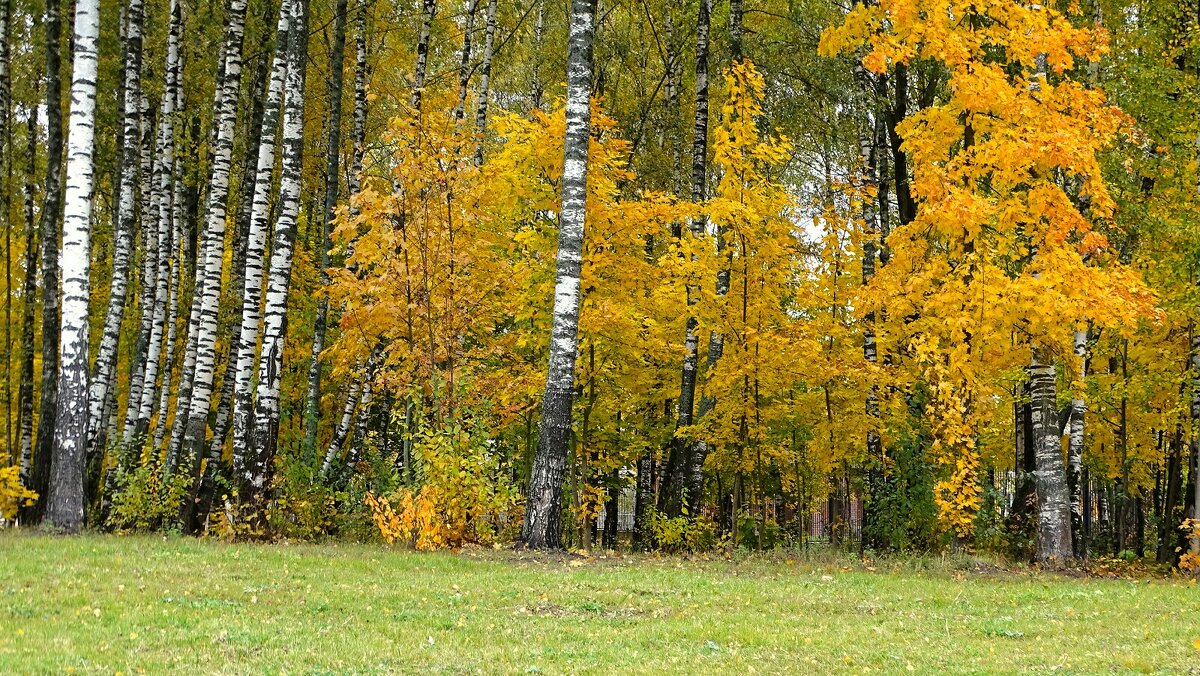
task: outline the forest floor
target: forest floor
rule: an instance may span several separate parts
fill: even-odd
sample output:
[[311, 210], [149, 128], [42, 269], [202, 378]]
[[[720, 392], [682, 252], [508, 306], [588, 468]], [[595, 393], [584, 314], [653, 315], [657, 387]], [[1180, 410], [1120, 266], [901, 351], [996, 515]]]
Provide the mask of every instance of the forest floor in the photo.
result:
[[1007, 570], [978, 562], [923, 560], [863, 564], [777, 555], [729, 561], [614, 555], [606, 557], [548, 556], [488, 550], [422, 554], [374, 545], [250, 545], [171, 537], [88, 536], [76, 538], [0, 533], [0, 673], [329, 673], [601, 673], [614, 672], [901, 673], [1122, 672], [1200, 674], [1200, 587], [1179, 579], [1124, 580]]

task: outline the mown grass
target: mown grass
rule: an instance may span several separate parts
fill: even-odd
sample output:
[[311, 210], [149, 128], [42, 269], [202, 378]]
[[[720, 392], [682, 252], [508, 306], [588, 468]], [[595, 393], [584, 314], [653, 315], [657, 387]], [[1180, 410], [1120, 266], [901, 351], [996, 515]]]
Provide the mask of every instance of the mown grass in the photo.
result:
[[1200, 674], [1200, 588], [1179, 580], [1126, 581], [1001, 571], [956, 571], [953, 566], [882, 565], [876, 571], [778, 558], [729, 562], [615, 556], [591, 559], [487, 551], [425, 554], [368, 545], [239, 545], [181, 538], [91, 536], [75, 538], [0, 533], [0, 673], [414, 673], [599, 673], [618, 672], [759, 673], [896, 672], [900, 673], [1125, 672]]

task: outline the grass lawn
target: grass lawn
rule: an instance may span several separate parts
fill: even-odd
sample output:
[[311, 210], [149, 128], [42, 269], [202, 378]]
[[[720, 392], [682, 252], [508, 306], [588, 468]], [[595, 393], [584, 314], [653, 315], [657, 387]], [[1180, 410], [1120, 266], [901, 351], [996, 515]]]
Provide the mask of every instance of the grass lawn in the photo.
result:
[[301, 673], [497, 673], [715, 672], [742, 673], [908, 672], [973, 673], [1031, 672], [1200, 674], [1200, 587], [1179, 581], [1132, 581], [999, 572], [956, 571], [954, 565], [880, 564], [877, 571], [777, 558], [731, 562], [627, 557], [595, 558], [526, 556], [494, 551], [424, 554], [369, 545], [235, 545], [181, 538], [89, 536], [77, 539], [0, 533], [0, 673], [276, 672]]

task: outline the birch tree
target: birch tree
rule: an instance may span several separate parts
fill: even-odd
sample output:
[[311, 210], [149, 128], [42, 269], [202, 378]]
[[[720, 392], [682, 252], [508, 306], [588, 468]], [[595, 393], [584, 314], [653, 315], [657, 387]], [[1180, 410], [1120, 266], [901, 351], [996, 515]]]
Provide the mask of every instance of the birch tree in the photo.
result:
[[138, 152], [142, 120], [141, 113], [142, 26], [144, 13], [142, 0], [132, 0], [126, 5], [127, 25], [123, 91], [124, 108], [118, 206], [113, 256], [112, 283], [90, 389], [88, 407], [88, 456], [103, 453], [103, 430], [106, 423], [106, 413], [114, 384], [121, 325], [125, 308], [136, 214], [135, 210]]
[[562, 507], [562, 487], [571, 428], [580, 303], [580, 281], [587, 195], [587, 169], [590, 134], [593, 36], [596, 7], [596, 0], [573, 0], [569, 19], [566, 120], [561, 201], [550, 351], [536, 452], [529, 486], [528, 501], [521, 539], [525, 546], [534, 549], [558, 548], [560, 544], [560, 523]]
[[90, 224], [94, 170], [93, 162], [100, 9], [98, 0], [77, 0], [75, 12], [73, 67], [62, 236], [62, 340], [60, 345], [59, 404], [55, 424], [55, 440], [46, 517], [52, 526], [74, 534], [82, 528], [84, 519], [83, 471], [87, 437], [87, 419], [79, 413], [87, 410], [89, 274], [90, 266]]
[[[215, 114], [218, 121], [213, 151], [212, 173], [207, 201], [202, 264], [197, 266], [196, 294], [199, 298], [198, 321], [195, 326], [195, 360], [181, 453], [182, 464], [192, 477], [197, 477], [211, 401], [216, 352], [217, 315], [220, 296], [221, 271], [224, 255], [226, 211], [229, 193], [229, 175], [242, 66], [242, 44], [246, 7], [246, 0], [231, 0], [227, 12], [227, 47], [223, 77], [219, 81]], [[193, 506], [190, 500], [184, 511], [189, 511]]]
[[303, 153], [303, 122], [304, 92], [307, 58], [307, 0], [291, 0], [292, 24], [295, 28], [289, 36], [288, 71], [284, 97], [283, 129], [281, 142], [282, 168], [279, 194], [280, 210], [275, 226], [264, 307], [261, 353], [259, 359], [250, 452], [247, 459], [245, 503], [253, 504], [262, 495], [278, 442], [279, 408], [283, 352], [286, 335], [287, 305], [299, 207]]
[[475, 119], [477, 139], [475, 150], [474, 159], [476, 166], [483, 165], [483, 140], [486, 134], [489, 93], [495, 37], [497, 26], [496, 12], [497, 8], [497, 0], [488, 0], [484, 46], [480, 71], [479, 87]]
[[242, 301], [236, 358], [233, 413], [233, 455], [235, 475], [241, 480], [245, 470], [245, 460], [250, 441], [253, 399], [252, 379], [257, 361], [257, 344], [260, 333], [262, 292], [265, 261], [264, 256], [268, 225], [276, 148], [275, 139], [279, 126], [284, 87], [288, 72], [289, 27], [293, 21], [291, 1], [285, 0], [280, 5], [271, 72], [263, 119], [263, 131], [259, 144], [249, 230], [247, 239]]

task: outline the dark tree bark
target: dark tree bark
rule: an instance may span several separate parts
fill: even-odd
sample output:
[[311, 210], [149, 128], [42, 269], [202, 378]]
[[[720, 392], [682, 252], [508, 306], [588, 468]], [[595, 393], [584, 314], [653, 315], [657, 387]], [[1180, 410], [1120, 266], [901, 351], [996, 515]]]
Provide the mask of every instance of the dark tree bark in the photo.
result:
[[567, 71], [567, 98], [561, 209], [559, 217], [559, 240], [556, 261], [556, 281], [549, 364], [542, 407], [542, 415], [521, 540], [525, 547], [536, 549], [558, 549], [561, 544], [560, 524], [562, 505], [562, 485], [571, 431], [575, 365], [577, 353], [582, 255], [585, 223], [588, 150], [590, 134], [590, 101], [592, 78], [592, 55], [596, 0], [573, 0], [569, 24]]
[[18, 399], [19, 468], [21, 484], [30, 485], [29, 475], [33, 449], [33, 435], [35, 322], [38, 242], [37, 235], [37, 223], [34, 216], [34, 201], [36, 192], [35, 177], [38, 119], [37, 105], [30, 105], [27, 111], [27, 160], [25, 176], [24, 197], [25, 237], [26, 244], [23, 287], [20, 380]]
[[[325, 197], [318, 258], [322, 285], [328, 284], [328, 276], [325, 270], [329, 264], [329, 252], [332, 247], [330, 232], [335, 217], [339, 193], [341, 131], [347, 0], [337, 0], [335, 12], [334, 35], [329, 61], [330, 76], [328, 92], [329, 110], [325, 181]], [[318, 299], [305, 405], [305, 457], [309, 459], [315, 457], [320, 413], [321, 367], [321, 353], [324, 348], [329, 307], [327, 297], [323, 295]]]
[[26, 521], [39, 522], [44, 513], [50, 478], [50, 465], [56, 416], [59, 338], [59, 224], [62, 206], [62, 171], [63, 149], [61, 64], [61, 41], [62, 25], [60, 0], [47, 0], [45, 18], [46, 42], [46, 103], [47, 119], [46, 172], [42, 209], [40, 214], [42, 301], [42, 349], [41, 398], [29, 486], [42, 497], [26, 514]]
[[[684, 487], [689, 479], [689, 466], [693, 452], [692, 444], [679, 430], [694, 423], [699, 338], [695, 318], [689, 316], [686, 327], [685, 342], [685, 353], [682, 366], [676, 433], [671, 442], [663, 477], [664, 487], [659, 496], [659, 508], [669, 516], [675, 516], [682, 512]], [[693, 132], [691, 166], [691, 200], [700, 204], [705, 198], [707, 161], [709, 106], [709, 78], [708, 67], [711, 0], [700, 0], [698, 13], [695, 61], [695, 76], [696, 96]], [[705, 222], [698, 217], [690, 225], [693, 236], [704, 236]], [[697, 289], [688, 288], [688, 306], [697, 302], [699, 293]]]

